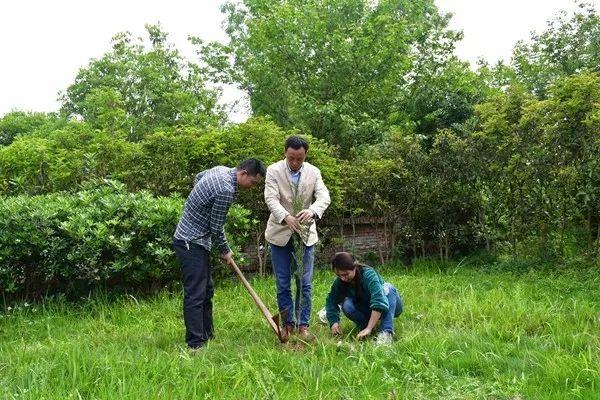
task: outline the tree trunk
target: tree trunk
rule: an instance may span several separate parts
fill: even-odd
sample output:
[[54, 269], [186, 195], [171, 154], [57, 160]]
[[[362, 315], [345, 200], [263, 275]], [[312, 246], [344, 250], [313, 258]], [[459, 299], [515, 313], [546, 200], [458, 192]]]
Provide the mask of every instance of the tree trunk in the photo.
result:
[[516, 257], [516, 244], [514, 228], [515, 222], [514, 209], [515, 211], [514, 192], [511, 182], [509, 186], [509, 207], [508, 211], [509, 217], [509, 240], [511, 244], [512, 250], [513, 259], [517, 258]]
[[[588, 248], [592, 249], [593, 244], [593, 240], [592, 221], [592, 216], [591, 207], [587, 206], [587, 217], [586, 221], [588, 236]], [[599, 226], [600, 228], [600, 223]]]
[[479, 222], [481, 227], [485, 242], [485, 247], [487, 252], [489, 253], [490, 251], [490, 243], [489, 236], [486, 223], [485, 212], [485, 211], [482, 205], [479, 211]]
[[380, 236], [380, 231], [379, 224], [376, 220], [375, 224], [376, 230], [376, 237], [379, 239], [377, 240], [378, 246], [378, 250], [381, 264], [384, 264], [384, 260], [385, 261], [383, 256], [382, 245], [381, 240], [379, 240]]
[[255, 233], [255, 237], [257, 257], [259, 268], [259, 273], [262, 277], [266, 274], [265, 267], [265, 263], [263, 255], [263, 250], [261, 250], [261, 240], [263, 232], [260, 225], [259, 225]]
[[562, 257], [565, 253], [564, 249], [565, 247], [564, 241], [566, 226], [567, 211], [566, 202], [566, 194], [563, 186], [562, 216], [561, 219], [560, 246], [560, 256]]
[[344, 224], [343, 217], [340, 217], [339, 219], [340, 237], [342, 241], [342, 251], [346, 251], [345, 245], [344, 232]]
[[392, 246], [392, 253], [393, 255], [397, 254], [396, 251], [396, 246], [402, 245], [400, 244], [402, 243], [398, 243], [396, 235], [395, 236], [396, 232], [394, 230], [395, 222], [392, 226], [390, 234], [391, 234]]
[[351, 216], [352, 234], [352, 250], [355, 251], [355, 249], [356, 243], [355, 245], [356, 237], [356, 233], [355, 218], [353, 213]]
[[449, 257], [449, 239], [447, 234], [445, 237], [445, 261], [448, 261]]
[[384, 227], [383, 225], [384, 233], [384, 257], [386, 262], [390, 261], [389, 260], [389, 245], [388, 232], [387, 221], [387, 217], [384, 217]]

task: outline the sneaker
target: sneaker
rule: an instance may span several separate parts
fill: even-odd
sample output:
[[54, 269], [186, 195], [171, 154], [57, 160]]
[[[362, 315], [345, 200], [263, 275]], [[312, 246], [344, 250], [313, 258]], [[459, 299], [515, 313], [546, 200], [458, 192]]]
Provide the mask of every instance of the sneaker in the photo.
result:
[[388, 346], [392, 344], [393, 340], [393, 335], [391, 332], [387, 331], [382, 331], [377, 334], [376, 343], [377, 345]]
[[[327, 312], [325, 307], [324, 307], [320, 310], [319, 310], [317, 314], [320, 321], [321, 322], [326, 325], [329, 325], [329, 322], [327, 318]], [[341, 306], [338, 305], [338, 308], [339, 312], [342, 312]]]
[[327, 317], [326, 308], [323, 308], [317, 312], [320, 322], [322, 322], [322, 323], [327, 325], [328, 323]]

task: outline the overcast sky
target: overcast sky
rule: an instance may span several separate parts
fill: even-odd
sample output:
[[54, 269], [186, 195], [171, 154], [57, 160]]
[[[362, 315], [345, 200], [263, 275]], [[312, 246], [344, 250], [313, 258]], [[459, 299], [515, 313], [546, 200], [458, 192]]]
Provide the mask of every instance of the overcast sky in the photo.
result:
[[[226, 36], [221, 27], [222, 16], [219, 10], [222, 0], [198, 0], [194, 1], [176, 0], [165, 1], [149, 0], [6, 0], [0, 6], [0, 117], [11, 110], [40, 111], [55, 111], [59, 109], [58, 93], [72, 83], [79, 68], [86, 66], [91, 58], [98, 58], [108, 51], [111, 37], [118, 32], [129, 31], [136, 35], [144, 35], [144, 24], [160, 22], [164, 30], [169, 33], [169, 40], [186, 55], [194, 55], [186, 42], [187, 35], [195, 35], [207, 40], [225, 40]], [[573, 0], [435, 0], [441, 10], [454, 13], [451, 28], [464, 30], [464, 39], [457, 47], [457, 54], [460, 58], [474, 62], [480, 56], [492, 63], [500, 59], [509, 59], [512, 48], [518, 39], [528, 39], [532, 30], [542, 31], [548, 19], [561, 9], [572, 10], [576, 8]], [[241, 97], [241, 93], [226, 88], [223, 101], [230, 102]], [[239, 108], [230, 112], [233, 119], [239, 121], [245, 118], [245, 110]], [[591, 1], [598, 10], [600, 0]]]

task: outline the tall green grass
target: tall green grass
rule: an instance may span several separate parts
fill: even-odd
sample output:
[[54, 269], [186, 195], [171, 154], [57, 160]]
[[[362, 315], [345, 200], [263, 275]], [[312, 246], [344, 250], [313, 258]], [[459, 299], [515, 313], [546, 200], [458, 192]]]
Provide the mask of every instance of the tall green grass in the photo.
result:
[[[407, 309], [396, 322], [396, 342], [390, 347], [376, 347], [373, 342], [355, 342], [350, 322], [343, 318], [344, 339], [331, 338], [327, 328], [315, 320], [311, 328], [318, 338], [309, 344], [296, 339], [285, 345], [279, 344], [240, 283], [233, 279], [219, 282], [215, 297], [216, 339], [194, 356], [184, 346], [180, 293], [165, 292], [145, 300], [126, 295], [113, 300], [99, 296], [72, 305], [58, 298], [34, 305], [21, 304], [0, 315], [0, 399], [159, 399], [184, 398], [217, 399], [533, 399], [600, 399], [600, 276], [597, 272], [527, 273], [487, 272], [456, 265], [431, 265], [408, 269], [387, 267], [382, 274], [402, 291]], [[329, 271], [317, 271], [314, 280], [314, 312], [322, 306], [333, 276]], [[251, 283], [274, 312], [275, 296], [273, 277], [251, 279]]]

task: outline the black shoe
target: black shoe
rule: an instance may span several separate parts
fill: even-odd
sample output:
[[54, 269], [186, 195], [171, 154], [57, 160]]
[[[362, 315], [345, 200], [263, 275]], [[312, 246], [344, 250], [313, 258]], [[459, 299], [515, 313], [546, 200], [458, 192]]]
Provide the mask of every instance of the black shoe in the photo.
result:
[[192, 345], [188, 345], [188, 349], [193, 352], [197, 351], [204, 348], [206, 344], [204, 343], [206, 342], [201, 342], [198, 344]]

